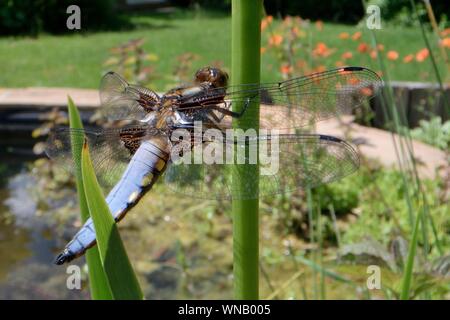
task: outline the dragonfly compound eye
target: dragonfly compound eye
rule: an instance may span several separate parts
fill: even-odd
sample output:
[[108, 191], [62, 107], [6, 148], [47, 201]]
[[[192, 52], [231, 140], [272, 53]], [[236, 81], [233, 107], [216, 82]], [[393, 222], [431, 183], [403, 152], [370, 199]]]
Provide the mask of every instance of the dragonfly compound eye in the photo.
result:
[[208, 67], [204, 67], [196, 72], [195, 78], [195, 82], [198, 83], [203, 83], [208, 82], [213, 87], [223, 87], [227, 85], [228, 79], [228, 74], [218, 68]]

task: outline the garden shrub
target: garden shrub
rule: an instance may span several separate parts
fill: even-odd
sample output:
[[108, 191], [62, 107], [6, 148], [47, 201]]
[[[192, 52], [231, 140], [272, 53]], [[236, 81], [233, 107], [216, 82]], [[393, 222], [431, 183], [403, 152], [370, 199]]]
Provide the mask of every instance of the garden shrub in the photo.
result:
[[[344, 244], [356, 243], [369, 236], [386, 246], [395, 235], [410, 234], [411, 230], [411, 225], [403, 182], [402, 173], [398, 171], [384, 169], [377, 172], [372, 175], [372, 183], [370, 187], [361, 188], [359, 191], [359, 217], [343, 235], [342, 239]], [[448, 204], [440, 198], [438, 190], [441, 183], [440, 179], [431, 180], [423, 179], [422, 184], [428, 205], [429, 215], [433, 220], [438, 233], [440, 237], [441, 246], [447, 250], [449, 245], [448, 237], [450, 222], [448, 215]], [[413, 214], [417, 215], [419, 210], [423, 210], [423, 204], [413, 200], [412, 205]], [[433, 255], [437, 254], [436, 248], [431, 230], [429, 230], [429, 241], [431, 245]], [[419, 244], [423, 244], [423, 239], [421, 234], [419, 237]]]
[[[410, 26], [418, 23], [417, 19], [410, 19], [415, 15], [411, 6], [410, 0], [373, 0], [369, 3], [380, 6], [382, 19], [401, 25]], [[450, 14], [450, 2], [447, 0], [432, 0], [430, 2], [437, 20], [443, 22], [447, 22]], [[422, 18], [423, 21], [428, 21], [428, 18], [425, 6], [423, 1], [415, 1], [416, 6], [419, 14]]]
[[362, 187], [363, 176], [361, 175], [355, 174], [335, 183], [323, 185], [313, 190], [314, 203], [321, 203], [322, 210], [328, 211], [330, 206], [332, 206], [337, 216], [349, 213], [359, 205], [359, 194]]
[[117, 0], [98, 0], [94, 1], [84, 0], [8, 0], [0, 2], [0, 35], [36, 35], [40, 32], [59, 33], [69, 32], [66, 26], [67, 19], [70, 15], [65, 12], [70, 5], [78, 5], [81, 9], [81, 31], [89, 31], [103, 29], [116, 29], [128, 25], [122, 16], [117, 15]]
[[356, 23], [360, 21], [364, 15], [364, 9], [361, 1], [344, 0], [320, 1], [311, 0], [291, 1], [267, 0], [263, 2], [268, 14], [276, 15], [280, 13], [283, 15], [298, 15], [304, 18], [315, 20], [319, 20], [349, 23]]
[[421, 120], [418, 127], [412, 130], [411, 131], [411, 136], [416, 139], [424, 142], [431, 145], [439, 148], [443, 150], [447, 150], [450, 146], [450, 120], [443, 122], [441, 118], [437, 116], [427, 120]]
[[[267, 13], [275, 16], [298, 15], [305, 19], [330, 21], [344, 23], [358, 23], [365, 15], [365, 11], [361, 1], [347, 0], [337, 0], [321, 1], [311, 0], [293, 1], [271, 0], [264, 0], [264, 6]], [[416, 23], [415, 19], [410, 19], [413, 14], [410, 2], [410, 0], [371, 0], [367, 3], [377, 5], [381, 8], [382, 19], [386, 22], [391, 21], [398, 24], [409, 25]], [[199, 6], [207, 9], [222, 10], [229, 10], [231, 6], [231, 0], [171, 0], [174, 5], [186, 7], [192, 7]], [[450, 2], [447, 0], [433, 0], [431, 2], [436, 18], [440, 21], [446, 22], [450, 13]], [[421, 15], [427, 15], [422, 1], [415, 1]]]

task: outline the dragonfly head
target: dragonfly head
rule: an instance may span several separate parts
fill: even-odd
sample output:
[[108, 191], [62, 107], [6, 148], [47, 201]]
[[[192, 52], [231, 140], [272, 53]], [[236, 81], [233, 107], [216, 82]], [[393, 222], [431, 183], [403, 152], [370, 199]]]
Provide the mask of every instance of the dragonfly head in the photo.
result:
[[220, 68], [209, 67], [205, 67], [198, 70], [195, 75], [195, 82], [198, 84], [206, 82], [210, 83], [215, 88], [228, 86], [227, 85], [228, 79], [228, 75], [225, 71], [218, 69]]

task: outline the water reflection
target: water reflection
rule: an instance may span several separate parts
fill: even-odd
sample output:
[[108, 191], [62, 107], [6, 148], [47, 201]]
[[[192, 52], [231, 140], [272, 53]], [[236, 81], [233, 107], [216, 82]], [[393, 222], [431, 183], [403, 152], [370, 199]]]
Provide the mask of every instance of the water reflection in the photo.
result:
[[54, 249], [58, 244], [53, 240], [52, 231], [47, 219], [39, 216], [36, 199], [33, 195], [33, 188], [36, 184], [36, 179], [27, 168], [28, 161], [10, 161], [0, 169], [0, 295], [0, 299], [73, 299], [88, 298], [88, 290], [67, 290], [66, 285], [66, 269], [57, 267], [51, 263], [54, 256]]

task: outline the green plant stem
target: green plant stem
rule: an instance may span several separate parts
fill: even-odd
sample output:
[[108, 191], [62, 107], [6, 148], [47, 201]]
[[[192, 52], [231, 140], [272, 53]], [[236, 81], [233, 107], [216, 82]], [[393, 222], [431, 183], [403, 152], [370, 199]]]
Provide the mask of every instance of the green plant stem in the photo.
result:
[[[431, 5], [430, 0], [424, 0], [425, 5], [428, 15], [431, 24], [437, 40], [438, 40], [438, 45], [440, 45], [441, 40], [442, 40], [439, 33], [439, 29], [434, 13], [433, 9]], [[440, 46], [441, 54], [448, 69], [450, 72], [450, 63], [448, 55], [446, 50], [444, 46]]]
[[422, 217], [422, 212], [424, 211], [419, 211], [415, 221], [414, 228], [409, 248], [406, 266], [405, 266], [403, 275], [402, 286], [401, 297], [400, 295], [401, 300], [409, 300], [409, 292], [412, 280], [413, 273], [414, 261], [416, 253], [418, 238], [419, 231], [419, 227]]
[[[250, 186], [256, 189], [260, 188], [254, 178], [259, 176], [259, 165], [243, 164], [245, 165], [234, 165], [233, 176], [233, 189], [237, 193], [232, 205], [233, 217], [234, 292], [235, 299], [259, 299], [259, 217], [259, 203], [258, 199], [241, 200], [239, 196]], [[232, 85], [247, 83], [260, 83], [260, 44], [261, 40], [260, 27], [260, 21], [262, 10], [262, 0], [246, 1], [232, 0]], [[234, 127], [246, 130], [250, 128], [258, 129], [259, 123], [259, 101], [253, 101], [243, 117], [234, 122]], [[233, 111], [242, 110], [243, 104], [233, 104]]]
[[[391, 86], [387, 70], [383, 60], [382, 55], [378, 55], [378, 60], [384, 76], [385, 82], [387, 85], [386, 95], [389, 101], [385, 102], [385, 96], [382, 104], [383, 110], [390, 106], [391, 116], [394, 122], [395, 130], [399, 135], [399, 141], [400, 153], [397, 148], [397, 144], [393, 135], [393, 141], [401, 171], [407, 174], [402, 174], [408, 207], [411, 227], [413, 226], [412, 196], [419, 200], [420, 195], [423, 203], [423, 214], [421, 219], [424, 223], [422, 226], [423, 240], [424, 244], [423, 249], [426, 259], [426, 254], [429, 250], [428, 235], [427, 228], [425, 222], [429, 222], [431, 226], [436, 246], [440, 254], [443, 255], [443, 250], [432, 218], [429, 214], [429, 206], [424, 192], [423, 192], [417, 169], [417, 165], [414, 153], [411, 134], [408, 129], [407, 117], [404, 109], [397, 107], [395, 103], [394, 94], [393, 90]], [[441, 78], [438, 69], [422, 23], [415, 6], [414, 0], [410, 0], [411, 5], [416, 16], [420, 24], [423, 38], [426, 45], [430, 53], [430, 58], [434, 68], [435, 74], [440, 86], [442, 97], [445, 97], [445, 92], [442, 91], [443, 89]], [[406, 178], [408, 171], [411, 173], [411, 178], [416, 184], [417, 192], [412, 191], [411, 196]], [[374, 30], [370, 30], [375, 47], [378, 42]], [[402, 158], [408, 168], [403, 169]], [[445, 98], [444, 103], [448, 109], [448, 102]], [[403, 122], [405, 128], [404, 130], [400, 122]], [[405, 136], [404, 140], [401, 136]]]
[[[426, 196], [423, 191], [419, 177], [412, 143], [412, 138], [408, 126], [406, 115], [403, 109], [398, 109], [395, 103], [393, 88], [391, 87], [387, 70], [381, 55], [378, 55], [378, 61], [384, 76], [386, 87], [386, 97], [383, 95], [383, 109], [390, 107], [391, 114], [389, 114], [393, 119], [395, 131], [399, 134], [399, 144], [400, 150], [397, 149], [397, 143], [393, 135], [392, 137], [399, 165], [402, 172], [403, 185], [405, 192], [405, 198], [408, 208], [410, 223], [413, 230], [411, 237], [407, 263], [404, 269], [401, 297], [403, 299], [408, 299], [410, 286], [412, 281], [414, 260], [417, 250], [418, 235], [420, 223], [422, 223], [422, 231], [424, 259], [429, 251], [428, 236], [428, 231], [426, 225], [426, 221], [430, 222], [437, 246], [440, 253], [441, 249], [439, 238], [436, 233], [432, 219], [429, 215], [429, 210]], [[410, 0], [411, 5], [420, 25], [424, 41], [430, 53], [430, 58], [442, 93], [444, 94], [441, 78], [422, 23], [416, 9], [414, 0]], [[414, 215], [413, 200], [420, 201], [420, 196], [423, 203], [423, 207], [417, 209], [417, 214], [414, 221]], [[378, 42], [374, 31], [372, 30], [371, 34], [375, 48]], [[411, 190], [410, 182], [416, 183]], [[401, 126], [401, 121], [404, 123], [405, 129]], [[405, 163], [405, 168], [403, 168], [402, 159]], [[383, 113], [388, 114], [387, 109]], [[444, 102], [447, 108], [448, 103]], [[366, 2], [363, 0], [364, 6]]]
[[434, 53], [431, 47], [427, 37], [425, 28], [419, 15], [415, 4], [414, 0], [410, 0], [410, 3], [415, 15], [419, 23], [421, 29], [422, 37], [427, 48], [429, 52], [430, 60], [431, 61], [436, 79], [439, 85], [440, 90], [442, 99], [447, 112], [450, 113], [450, 104], [446, 98], [446, 94], [445, 90], [438, 66], [437, 65], [434, 55]]

